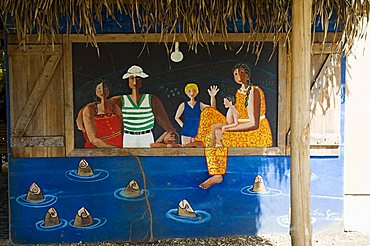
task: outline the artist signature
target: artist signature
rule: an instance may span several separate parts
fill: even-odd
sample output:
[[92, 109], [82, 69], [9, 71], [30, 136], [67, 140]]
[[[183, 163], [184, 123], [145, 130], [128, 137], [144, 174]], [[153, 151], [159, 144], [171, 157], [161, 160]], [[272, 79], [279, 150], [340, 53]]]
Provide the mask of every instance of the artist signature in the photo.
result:
[[322, 212], [318, 209], [314, 210], [313, 209], [312, 216], [317, 217], [325, 217], [326, 220], [334, 220], [339, 219], [339, 213], [333, 212], [332, 213], [331, 209], [326, 210], [326, 212]]

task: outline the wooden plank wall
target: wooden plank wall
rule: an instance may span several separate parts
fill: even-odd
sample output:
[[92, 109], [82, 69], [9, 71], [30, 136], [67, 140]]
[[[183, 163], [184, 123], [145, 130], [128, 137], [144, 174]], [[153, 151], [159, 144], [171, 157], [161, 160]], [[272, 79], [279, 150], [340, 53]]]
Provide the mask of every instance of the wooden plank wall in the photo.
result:
[[[341, 106], [341, 98], [340, 91], [341, 75], [340, 71], [341, 67], [341, 60], [337, 58], [335, 65], [332, 61], [332, 55], [337, 47], [330, 43], [323, 44], [321, 43], [315, 43], [312, 49], [311, 64], [312, 78], [311, 83], [313, 84], [316, 79], [322, 83], [322, 75], [332, 74], [326, 78], [327, 86], [320, 91], [314, 108], [312, 108], [310, 126], [310, 152], [311, 156], [338, 156], [340, 153], [340, 128]], [[288, 111], [287, 120], [288, 124], [287, 125], [288, 132], [287, 139], [287, 144], [290, 145], [289, 137], [290, 139], [290, 118], [289, 114], [291, 105], [290, 99], [291, 69], [291, 56], [288, 54], [287, 61], [287, 113]], [[325, 65], [330, 65], [331, 71], [325, 71]], [[290, 148], [286, 148], [286, 154], [290, 156]], [[316, 40], [321, 41], [321, 35], [316, 35]], [[319, 105], [321, 101], [323, 105]]]
[[[312, 65], [312, 84], [316, 83], [313, 79], [317, 78], [320, 82], [320, 84], [312, 87], [311, 108], [311, 121], [310, 125], [311, 131], [310, 137], [311, 155], [330, 155], [337, 156], [339, 155], [340, 135], [340, 118], [341, 114], [340, 79], [340, 59], [333, 65], [333, 58], [331, 54], [314, 54], [311, 59]], [[316, 97], [312, 95], [317, 93], [317, 101], [313, 100]], [[323, 81], [326, 85], [322, 85]]]
[[[17, 137], [22, 139], [12, 139], [12, 157], [60, 157], [65, 156], [64, 142], [48, 146], [45, 143], [45, 138], [64, 137], [64, 100], [63, 77], [63, 64], [60, 60], [61, 54], [61, 43], [57, 43], [54, 47], [42, 45], [30, 42], [25, 50], [23, 46], [18, 46], [14, 37], [9, 37], [10, 44], [8, 48], [9, 52], [10, 102], [11, 103], [10, 112], [11, 120], [12, 138]], [[16, 123], [22, 126], [26, 126], [23, 133], [17, 134]], [[35, 106], [33, 114], [23, 111], [30, 107], [26, 104], [32, 104]], [[29, 141], [31, 145], [24, 147], [18, 146], [16, 140], [23, 142]], [[35, 147], [35, 139], [39, 139], [40, 142], [39, 147]], [[47, 66], [47, 62], [54, 62], [56, 66], [51, 65]], [[25, 119], [29, 117], [29, 122], [24, 123]]]

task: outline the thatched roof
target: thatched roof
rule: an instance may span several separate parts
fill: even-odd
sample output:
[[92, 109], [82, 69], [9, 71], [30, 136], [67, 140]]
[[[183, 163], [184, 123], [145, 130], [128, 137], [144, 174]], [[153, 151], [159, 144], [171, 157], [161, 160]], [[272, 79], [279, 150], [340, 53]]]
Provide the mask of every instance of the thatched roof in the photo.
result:
[[[97, 32], [94, 22], [98, 21], [102, 25], [103, 21], [109, 18], [115, 20], [116, 15], [125, 14], [130, 16], [134, 32], [146, 33], [151, 32], [166, 34], [171, 33], [185, 33], [188, 44], [192, 47], [204, 41], [202, 34], [206, 33], [211, 34], [220, 33], [226, 37], [228, 33], [234, 32], [267, 33], [273, 33], [276, 41], [283, 38], [288, 41], [291, 30], [291, 1], [283, 0], [142, 0], [51, 0], [30, 0], [26, 1], [14, 0], [2, 0], [0, 3], [1, 17], [5, 23], [13, 22], [20, 42], [24, 41], [26, 34], [36, 32], [41, 35], [41, 42], [47, 38], [53, 40], [54, 35], [59, 33], [61, 24], [61, 18], [66, 18], [66, 32], [70, 33], [73, 27], [77, 27], [78, 31], [86, 35], [93, 40]], [[329, 20], [335, 18], [335, 29], [341, 31], [342, 38], [338, 40], [343, 50], [347, 53], [353, 44], [354, 39], [364, 34], [363, 17], [368, 15], [370, 6], [370, 0], [313, 0], [312, 22], [314, 26], [321, 25], [325, 34], [329, 29]], [[288, 35], [281, 35], [282, 32]]]

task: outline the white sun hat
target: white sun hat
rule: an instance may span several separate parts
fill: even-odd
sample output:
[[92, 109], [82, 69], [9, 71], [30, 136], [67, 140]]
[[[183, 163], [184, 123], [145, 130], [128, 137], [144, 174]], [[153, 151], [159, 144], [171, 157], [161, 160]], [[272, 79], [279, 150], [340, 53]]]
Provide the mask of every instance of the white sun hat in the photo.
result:
[[137, 77], [146, 78], [149, 76], [145, 73], [144, 73], [142, 68], [138, 66], [134, 65], [132, 66], [128, 69], [127, 73], [124, 74], [122, 78], [122, 79], [126, 79], [132, 76]]

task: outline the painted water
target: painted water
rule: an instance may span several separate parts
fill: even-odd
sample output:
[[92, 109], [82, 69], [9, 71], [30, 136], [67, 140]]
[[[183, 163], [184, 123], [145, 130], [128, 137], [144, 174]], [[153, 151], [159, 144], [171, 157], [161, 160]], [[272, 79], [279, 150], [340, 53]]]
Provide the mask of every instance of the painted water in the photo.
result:
[[[39, 158], [36, 166], [33, 159], [12, 159], [10, 172], [11, 236], [14, 243], [35, 243], [117, 241], [129, 241], [181, 237], [211, 237], [237, 235], [254, 235], [264, 233], [287, 233], [289, 229], [289, 177], [285, 174], [289, 167], [289, 158], [247, 157], [230, 157], [224, 182], [207, 190], [202, 190], [197, 186], [208, 176], [204, 157], [140, 157], [140, 164], [135, 157], [112, 157], [108, 158], [85, 158], [94, 170], [94, 175], [90, 177], [79, 177], [76, 172], [80, 158]], [[317, 179], [311, 181], [312, 189], [312, 220], [314, 228], [324, 228], [341, 221], [342, 211], [342, 169], [321, 161], [312, 165]], [[93, 218], [93, 224], [85, 227], [77, 227], [72, 224], [76, 213], [80, 207], [85, 207]], [[24, 197], [33, 181], [38, 183], [45, 197], [44, 201], [30, 204]], [[51, 207], [55, 207], [61, 219], [60, 224], [52, 227], [44, 227], [43, 222], [46, 211]], [[188, 200], [196, 214], [196, 218], [187, 218], [177, 215], [177, 204], [184, 199]], [[123, 192], [125, 187], [133, 179], [137, 181], [141, 190], [140, 195], [136, 197], [125, 196]], [[255, 177], [259, 174], [264, 178], [266, 192], [256, 193], [251, 190]]]

